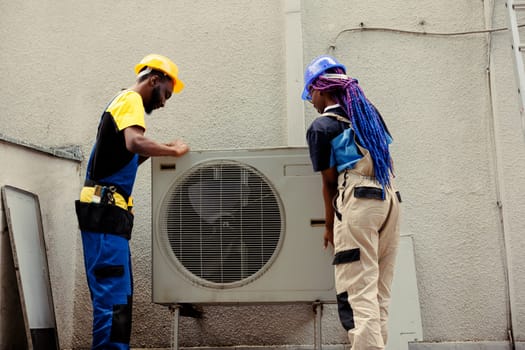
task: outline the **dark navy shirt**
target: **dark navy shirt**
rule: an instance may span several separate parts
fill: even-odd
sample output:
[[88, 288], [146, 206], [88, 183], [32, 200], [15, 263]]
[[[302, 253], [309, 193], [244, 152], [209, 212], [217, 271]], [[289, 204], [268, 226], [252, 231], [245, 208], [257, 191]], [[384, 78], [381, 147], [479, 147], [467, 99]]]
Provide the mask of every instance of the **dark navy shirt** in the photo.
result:
[[[341, 121], [334, 117], [321, 115], [313, 121], [307, 131], [307, 140], [309, 148], [310, 156], [314, 171], [322, 171], [330, 168], [336, 166], [338, 172], [348, 169], [352, 169], [363, 155], [358, 146], [358, 141], [353, 129], [350, 129], [349, 122]], [[326, 107], [324, 112], [338, 115], [346, 119], [348, 119], [342, 107], [338, 105]], [[386, 133], [387, 143], [392, 143], [392, 139], [385, 123], [377, 109], [375, 110]]]
[[[309, 149], [310, 157], [314, 171], [318, 172], [328, 169], [333, 165], [331, 164], [332, 150], [331, 141], [349, 127], [348, 123], [343, 122], [331, 117], [324, 117], [320, 116], [314, 120], [308, 129], [306, 136]], [[338, 106], [335, 108], [329, 108], [324, 111], [340, 115], [347, 118], [342, 107]]]

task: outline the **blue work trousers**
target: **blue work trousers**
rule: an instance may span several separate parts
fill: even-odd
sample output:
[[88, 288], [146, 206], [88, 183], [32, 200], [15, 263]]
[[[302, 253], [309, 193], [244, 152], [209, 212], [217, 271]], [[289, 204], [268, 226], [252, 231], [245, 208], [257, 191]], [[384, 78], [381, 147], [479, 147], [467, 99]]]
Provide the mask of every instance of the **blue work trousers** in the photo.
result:
[[82, 231], [82, 238], [85, 268], [93, 307], [93, 317], [92, 350], [129, 349], [131, 330], [133, 284], [130, 252], [128, 239], [115, 235]]

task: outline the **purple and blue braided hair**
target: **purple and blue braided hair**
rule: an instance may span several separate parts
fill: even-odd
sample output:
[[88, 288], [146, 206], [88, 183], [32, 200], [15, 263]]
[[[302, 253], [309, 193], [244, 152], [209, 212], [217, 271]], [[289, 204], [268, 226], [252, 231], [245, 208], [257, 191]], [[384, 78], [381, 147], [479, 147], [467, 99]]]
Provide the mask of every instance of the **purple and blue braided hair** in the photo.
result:
[[[387, 131], [383, 121], [377, 110], [367, 98], [359, 85], [357, 80], [349, 77], [348, 79], [332, 78], [321, 75], [312, 83], [311, 87], [317, 90], [330, 93], [337, 103], [342, 106], [350, 120], [354, 131], [360, 144], [369, 151], [373, 161], [375, 176], [378, 181], [384, 188], [390, 185], [390, 175], [393, 174], [393, 165], [389, 149], [387, 138]], [[340, 68], [333, 68], [326, 72], [345, 75], [345, 71]]]

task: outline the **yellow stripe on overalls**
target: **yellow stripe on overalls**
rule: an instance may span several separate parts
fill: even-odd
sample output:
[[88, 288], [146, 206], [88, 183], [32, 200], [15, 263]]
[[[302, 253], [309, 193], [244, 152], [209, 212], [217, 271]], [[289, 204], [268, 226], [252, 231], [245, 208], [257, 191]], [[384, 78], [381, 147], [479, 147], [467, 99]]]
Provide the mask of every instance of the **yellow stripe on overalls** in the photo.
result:
[[[115, 201], [115, 205], [124, 209], [124, 210], [128, 210], [128, 207], [132, 207], [133, 203], [133, 199], [130, 195], [129, 200], [127, 203], [124, 197], [120, 194], [114, 191], [113, 196], [113, 197]], [[82, 188], [80, 195], [80, 201], [88, 203], [92, 202], [93, 196], [95, 191], [95, 187], [88, 187], [86, 186]]]

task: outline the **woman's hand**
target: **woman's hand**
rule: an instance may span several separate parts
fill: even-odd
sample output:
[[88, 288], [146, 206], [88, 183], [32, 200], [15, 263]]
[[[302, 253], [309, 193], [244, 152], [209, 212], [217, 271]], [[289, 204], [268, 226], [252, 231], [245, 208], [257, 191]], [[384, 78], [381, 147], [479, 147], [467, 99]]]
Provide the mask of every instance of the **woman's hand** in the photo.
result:
[[324, 249], [327, 249], [329, 245], [330, 244], [331, 244], [333, 248], [334, 244], [333, 235], [333, 230], [327, 229], [325, 229], [324, 236], [324, 246], [323, 244]]
[[325, 210], [325, 218], [326, 222], [325, 224], [324, 243], [323, 245], [326, 250], [329, 244], [334, 245], [333, 233], [334, 215], [334, 209], [332, 205], [333, 198], [337, 195], [337, 189], [338, 173], [335, 167], [334, 167], [321, 171], [322, 177], [322, 185], [323, 199]]

